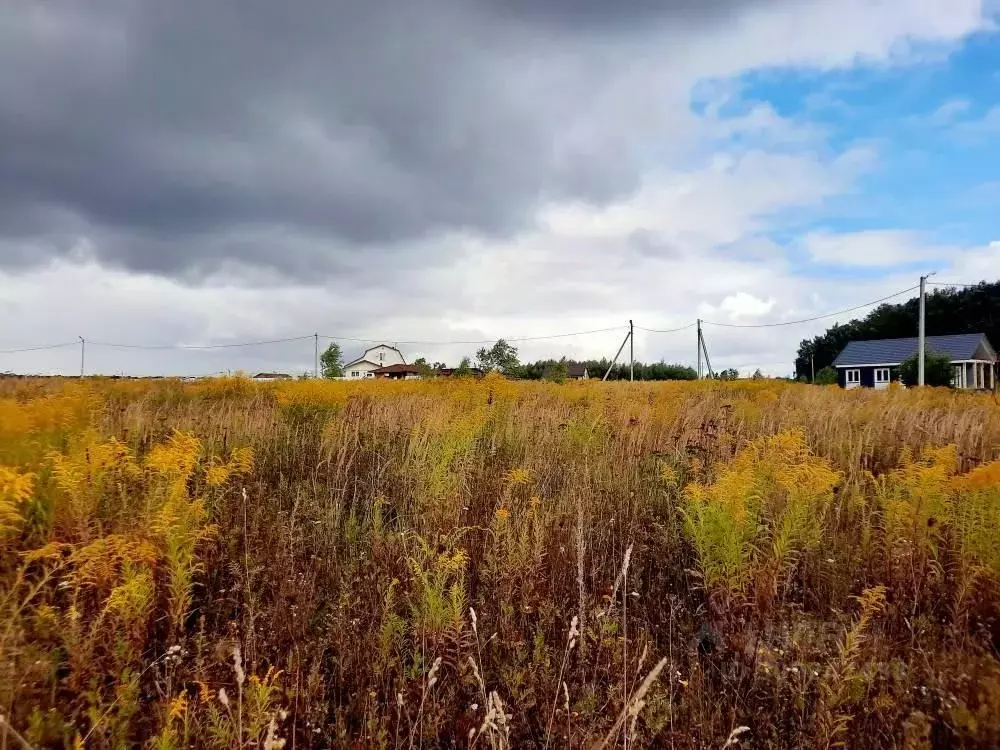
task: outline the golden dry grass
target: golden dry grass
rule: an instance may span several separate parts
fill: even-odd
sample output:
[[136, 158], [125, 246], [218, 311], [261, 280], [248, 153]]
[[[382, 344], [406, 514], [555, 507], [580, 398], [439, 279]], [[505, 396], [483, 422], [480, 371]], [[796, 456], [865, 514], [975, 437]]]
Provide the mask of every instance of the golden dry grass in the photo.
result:
[[993, 397], [940, 390], [850, 391], [782, 383], [543, 384], [485, 381], [256, 384], [239, 378], [198, 382], [29, 379], [0, 381], [0, 708], [7, 746], [56, 747], [498, 747], [867, 747], [996, 746], [1000, 741], [1000, 405]]

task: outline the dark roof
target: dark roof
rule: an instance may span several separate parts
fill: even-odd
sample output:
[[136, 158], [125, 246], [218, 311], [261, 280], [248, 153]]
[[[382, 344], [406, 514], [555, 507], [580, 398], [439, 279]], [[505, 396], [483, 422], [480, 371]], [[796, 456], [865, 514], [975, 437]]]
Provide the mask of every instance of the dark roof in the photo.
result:
[[567, 364], [567, 377], [574, 378], [583, 378], [587, 373], [586, 365], [582, 363], [571, 362]]
[[269, 379], [278, 380], [291, 379], [291, 375], [284, 373], [273, 373], [263, 372], [255, 375], [254, 378], [257, 379]]
[[401, 374], [419, 374], [420, 370], [415, 365], [399, 364], [394, 364], [383, 367], [380, 367], [373, 371], [373, 374], [378, 375]]
[[[918, 348], [918, 337], [856, 341], [849, 342], [833, 363], [833, 367], [843, 367], [882, 364], [900, 364], [915, 354]], [[984, 333], [926, 336], [926, 346], [928, 350], [948, 356], [953, 360], [973, 359], [980, 346], [985, 344], [987, 353], [990, 349]]]

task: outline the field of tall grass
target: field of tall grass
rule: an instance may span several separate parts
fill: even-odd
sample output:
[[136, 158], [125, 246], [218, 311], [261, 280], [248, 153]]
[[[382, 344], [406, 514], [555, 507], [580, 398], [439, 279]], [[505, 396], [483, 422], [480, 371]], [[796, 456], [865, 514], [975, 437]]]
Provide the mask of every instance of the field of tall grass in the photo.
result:
[[518, 383], [489, 378], [479, 381], [256, 384], [239, 378], [198, 382], [29, 379], [0, 381], [0, 747], [174, 748], [447, 747], [997, 747], [1000, 743], [1000, 405], [993, 397], [933, 389], [849, 392], [787, 383]]

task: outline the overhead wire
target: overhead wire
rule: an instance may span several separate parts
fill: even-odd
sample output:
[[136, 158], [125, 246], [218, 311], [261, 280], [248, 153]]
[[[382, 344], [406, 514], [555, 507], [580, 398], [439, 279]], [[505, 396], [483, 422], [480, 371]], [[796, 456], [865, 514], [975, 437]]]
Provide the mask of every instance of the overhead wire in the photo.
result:
[[79, 341], [58, 344], [35, 346], [4, 350], [0, 350], [0, 354], [10, 354], [49, 350], [81, 345]]
[[919, 286], [914, 286], [879, 299], [841, 310], [803, 319], [770, 323], [752, 324], [742, 324], [724, 323], [702, 320], [702, 324], [734, 328], [759, 328], [778, 327], [811, 322], [844, 314], [875, 305], [919, 289]]
[[[269, 345], [320, 338], [332, 341], [345, 341], [368, 344], [384, 343], [387, 339], [377, 339], [321, 334], [308, 335], [265, 340], [201, 345], [169, 344], [135, 344], [86, 340], [88, 346], [140, 350], [188, 350], [195, 351], [229, 349]], [[728, 323], [706, 320], [700, 321], [705, 325], [734, 328], [761, 328], [780, 327], [812, 322], [852, 312], [884, 302], [916, 290], [920, 287], [914, 286], [875, 300], [837, 311], [801, 319], [769, 323], [748, 324]], [[509, 342], [521, 342], [540, 341], [628, 330], [623, 326], [603, 328], [535, 336], [524, 336], [505, 338]], [[431, 341], [427, 340], [393, 340], [396, 345], [421, 346], [480, 345], [494, 343], [495, 339]], [[78, 346], [80, 341], [0, 350], [0, 354], [15, 354]], [[657, 334], [668, 334], [684, 331], [695, 327], [696, 322], [675, 328], [659, 329], [635, 326], [636, 330]], [[970, 284], [957, 282], [926, 282], [934, 286], [957, 287], [975, 287], [984, 282]]]
[[[545, 340], [601, 333], [626, 331], [627, 327], [618, 325], [614, 327], [539, 336], [521, 337], [503, 337], [506, 342], [520, 342]], [[494, 343], [498, 339], [482, 339], [478, 340], [421, 341], [413, 340], [391, 340], [396, 344], [400, 345], [421, 346], [471, 345]], [[389, 339], [373, 339], [342, 336], [336, 336], [320, 334], [320, 338], [336, 341], [349, 341], [359, 343], [383, 343]]]
[[984, 281], [974, 283], [952, 282], [928, 282], [925, 284], [933, 286], [954, 287], [975, 287], [988, 283]]
[[150, 350], [202, 350], [221, 349], [245, 347], [266, 345], [296, 341], [311, 340], [314, 335], [302, 336], [258, 341], [203, 345], [159, 345], [129, 344], [109, 342], [94, 342], [87, 340], [87, 345], [94, 346], [114, 348]]
[[647, 328], [639, 326], [635, 326], [635, 329], [646, 332], [663, 334], [679, 332], [695, 327], [696, 323], [691, 323], [681, 327], [669, 329], [657, 329]]
[[[138, 350], [190, 350], [195, 351], [225, 349], [270, 345], [298, 341], [313, 340], [317, 334], [254, 341], [197, 345], [173, 344], [141, 344], [86, 340], [86, 346]], [[509, 342], [537, 341], [627, 330], [623, 325], [607, 328], [595, 329], [537, 336], [505, 338]], [[392, 340], [397, 345], [416, 345], [435, 346], [485, 344], [494, 343], [495, 339], [474, 340], [422, 341]], [[79, 341], [58, 344], [28, 347], [6, 350], [0, 350], [0, 354], [11, 354], [60, 348], [80, 345]], [[383, 343], [388, 339], [375, 339], [318, 334], [319, 338], [336, 341], [348, 341], [360, 343]]]

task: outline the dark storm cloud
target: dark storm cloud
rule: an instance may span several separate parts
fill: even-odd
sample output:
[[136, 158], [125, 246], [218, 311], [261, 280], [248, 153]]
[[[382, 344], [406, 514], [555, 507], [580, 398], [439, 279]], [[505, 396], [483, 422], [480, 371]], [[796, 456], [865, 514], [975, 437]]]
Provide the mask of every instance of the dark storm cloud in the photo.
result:
[[509, 0], [486, 0], [500, 13], [518, 17], [562, 31], [592, 30], [602, 32], [615, 29], [640, 27], [651, 22], [656, 23], [665, 20], [679, 24], [700, 22], [729, 14], [734, 14], [752, 3], [745, 0]]
[[[734, 11], [736, 0], [528, 2], [438, 0], [276, 3], [269, 0], [211, 3], [117, 0], [24, 2], [9, 2], [0, 16], [0, 265], [26, 265], [78, 251], [83, 236], [100, 262], [164, 274], [190, 275], [237, 261], [302, 278], [348, 270], [363, 256], [367, 266], [398, 267], [401, 244], [455, 231], [502, 235], [528, 225], [539, 201], [557, 196], [604, 202], [636, 186], [636, 166], [607, 127], [595, 126], [579, 140], [564, 137], [607, 74], [605, 59], [589, 59], [594, 30], [629, 25], [687, 23]], [[554, 41], [554, 26], [567, 33]]]

